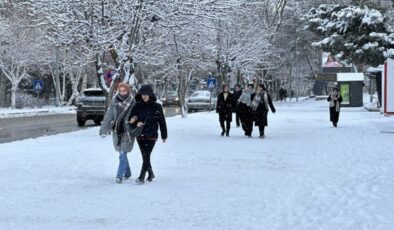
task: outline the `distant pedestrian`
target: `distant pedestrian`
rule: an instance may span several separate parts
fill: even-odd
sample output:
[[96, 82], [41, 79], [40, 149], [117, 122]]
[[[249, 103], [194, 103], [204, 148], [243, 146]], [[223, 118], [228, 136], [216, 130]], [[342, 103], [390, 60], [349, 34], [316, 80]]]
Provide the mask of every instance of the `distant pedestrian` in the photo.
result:
[[233, 95], [233, 112], [234, 112], [236, 116], [235, 115], [236, 125], [238, 127], [240, 127], [240, 119], [238, 109], [238, 104], [239, 104], [238, 100], [242, 93], [242, 90], [241, 85], [237, 84], [235, 87]]
[[143, 85], [138, 92], [135, 98], [137, 103], [133, 108], [131, 113], [132, 119], [129, 121], [132, 125], [136, 122], [143, 122], [143, 128], [141, 134], [137, 137], [137, 141], [140, 149], [143, 161], [140, 174], [136, 181], [137, 184], [143, 184], [145, 180], [146, 173], [148, 173], [147, 181], [151, 182], [155, 177], [151, 164], [150, 160], [153, 149], [158, 138], [158, 130], [160, 127], [161, 138], [164, 144], [167, 139], [167, 129], [166, 122], [163, 111], [162, 106], [156, 102], [157, 99], [155, 95], [151, 86], [147, 85]]
[[287, 90], [282, 87], [281, 87], [279, 91], [279, 97], [281, 101], [282, 103], [284, 99], [285, 102], [286, 100], [287, 94]]
[[338, 88], [334, 87], [332, 91], [327, 99], [327, 100], [329, 103], [330, 116], [330, 120], [335, 128], [337, 126], [339, 118], [340, 109], [340, 105], [343, 99], [342, 98], [339, 92]]
[[233, 95], [229, 92], [229, 88], [227, 85], [223, 85], [223, 90], [218, 96], [217, 102], [216, 111], [219, 115], [219, 119], [220, 125], [222, 129], [221, 136], [224, 136], [225, 133], [228, 138], [229, 134], [232, 120], [232, 115], [233, 103], [234, 103], [233, 99]]
[[244, 90], [243, 91], [239, 99], [238, 100], [239, 104], [238, 105], [238, 109], [240, 117], [241, 124], [246, 136], [251, 137], [251, 136], [253, 129], [253, 114], [251, 109], [252, 97], [251, 95], [254, 93], [253, 88], [253, 84], [248, 84], [246, 89]]
[[118, 87], [118, 92], [113, 99], [107, 110], [100, 128], [99, 134], [103, 138], [108, 134], [112, 133], [114, 149], [119, 152], [119, 164], [116, 176], [116, 183], [122, 183], [122, 180], [127, 179], [131, 177], [131, 172], [128, 159], [126, 154], [131, 151], [133, 147], [135, 136], [139, 135], [142, 129], [141, 127], [142, 123], [136, 125], [140, 128], [131, 129], [128, 123], [130, 115], [132, 109], [135, 104], [135, 101], [130, 94], [131, 90], [129, 85], [122, 83], [120, 83]]
[[252, 106], [251, 106], [253, 111], [255, 123], [256, 124], [254, 125], [259, 127], [259, 138], [264, 138], [265, 136], [265, 126], [268, 126], [268, 118], [267, 120], [269, 108], [273, 114], [274, 113], [277, 112], [272, 102], [271, 96], [269, 95], [265, 86], [265, 85], [261, 84], [257, 86], [256, 93], [252, 95]]

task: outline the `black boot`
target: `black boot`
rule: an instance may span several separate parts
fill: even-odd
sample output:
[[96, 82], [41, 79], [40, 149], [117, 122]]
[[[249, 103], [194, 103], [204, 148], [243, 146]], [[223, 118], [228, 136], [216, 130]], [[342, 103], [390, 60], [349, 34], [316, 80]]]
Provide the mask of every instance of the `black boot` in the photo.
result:
[[231, 123], [227, 121], [226, 124], [226, 136], [229, 137], [229, 133], [231, 125]]
[[155, 178], [152, 168], [149, 168], [148, 170], [148, 174], [147, 181], [149, 182], [153, 182], [151, 181]]
[[264, 133], [265, 129], [264, 125], [263, 127], [259, 127], [260, 131], [259, 129], [260, 133], [259, 131], [260, 135], [259, 138], [264, 138], [265, 137]]
[[139, 177], [135, 180], [136, 184], [144, 184], [145, 180], [146, 169], [145, 171], [144, 167], [142, 170], [141, 168], [141, 172]]

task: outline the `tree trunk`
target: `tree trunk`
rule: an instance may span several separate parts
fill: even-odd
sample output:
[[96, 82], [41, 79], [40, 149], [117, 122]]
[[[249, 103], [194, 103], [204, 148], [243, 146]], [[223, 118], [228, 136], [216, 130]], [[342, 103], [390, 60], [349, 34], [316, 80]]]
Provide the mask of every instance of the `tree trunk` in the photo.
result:
[[76, 76], [74, 76], [74, 73], [70, 72], [70, 76], [72, 85], [72, 94], [67, 103], [67, 106], [70, 106], [75, 98], [79, 94], [78, 87], [82, 73], [82, 66], [78, 71]]
[[17, 89], [17, 85], [13, 83], [11, 87], [11, 109], [16, 109], [16, 97]]
[[63, 79], [62, 86], [62, 90], [60, 98], [61, 102], [62, 103], [63, 103], [65, 99], [66, 83], [66, 75], [64, 74], [62, 74], [62, 81]]
[[0, 107], [5, 107], [6, 90], [6, 82], [1, 75], [3, 74], [0, 71]]
[[82, 80], [81, 91], [82, 91], [87, 88], [87, 74], [84, 74], [82, 78]]

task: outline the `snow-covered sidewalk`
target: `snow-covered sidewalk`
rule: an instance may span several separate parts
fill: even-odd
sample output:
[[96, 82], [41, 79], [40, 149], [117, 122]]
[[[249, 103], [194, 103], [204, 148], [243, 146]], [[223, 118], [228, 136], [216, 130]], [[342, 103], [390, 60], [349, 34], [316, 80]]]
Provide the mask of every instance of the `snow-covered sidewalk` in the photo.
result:
[[[111, 138], [99, 139], [97, 127], [76, 132], [4, 144], [0, 145], [0, 229], [172, 229], [265, 229], [296, 230], [301, 229], [348, 230], [390, 230], [394, 224], [394, 117], [382, 117], [379, 113], [369, 113], [361, 108], [341, 110], [339, 128], [332, 128], [328, 120], [327, 102], [307, 100], [299, 103], [277, 104], [277, 114], [269, 114], [269, 125], [266, 139], [258, 139], [256, 129], [252, 139], [244, 137], [240, 128], [233, 127], [230, 133], [231, 137], [220, 137], [217, 113], [193, 113], [186, 119], [168, 118], [169, 139], [167, 143], [158, 142], [152, 156], [152, 163], [156, 176], [154, 182], [139, 186], [130, 181], [120, 184], [114, 183], [118, 155], [113, 150]], [[129, 156], [134, 179], [139, 172], [141, 161], [138, 145]]]
[[68, 113], [75, 114], [76, 112], [76, 107], [74, 106], [54, 107], [52, 106], [45, 106], [41, 108], [36, 108], [16, 109], [4, 108], [0, 108], [0, 119], [3, 118], [26, 117], [33, 116], [47, 115], [56, 114], [70, 114]]

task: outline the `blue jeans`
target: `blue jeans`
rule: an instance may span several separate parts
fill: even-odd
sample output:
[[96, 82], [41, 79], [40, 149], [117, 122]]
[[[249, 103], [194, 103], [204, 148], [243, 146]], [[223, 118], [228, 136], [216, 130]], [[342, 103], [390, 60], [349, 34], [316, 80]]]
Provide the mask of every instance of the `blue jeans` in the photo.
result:
[[117, 177], [119, 178], [123, 178], [123, 176], [128, 177], [132, 176], [131, 175], [131, 172], [128, 159], [127, 156], [127, 152], [120, 152], [119, 159], [119, 166], [117, 172]]

